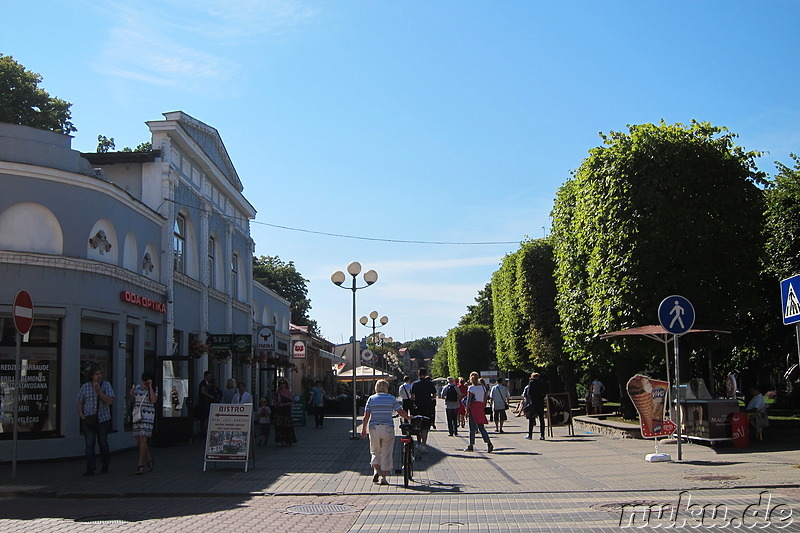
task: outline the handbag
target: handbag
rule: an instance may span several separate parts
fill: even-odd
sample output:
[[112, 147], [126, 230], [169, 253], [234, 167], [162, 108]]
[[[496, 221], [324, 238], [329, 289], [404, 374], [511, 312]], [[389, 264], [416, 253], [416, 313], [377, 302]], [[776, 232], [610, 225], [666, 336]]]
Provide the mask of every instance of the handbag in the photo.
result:
[[96, 429], [99, 424], [99, 409], [100, 399], [98, 394], [97, 399], [95, 413], [90, 415], [85, 415], [83, 422], [86, 429]]
[[144, 396], [143, 395], [138, 405], [135, 405], [132, 412], [132, 421], [133, 423], [137, 423], [141, 421], [142, 417], [141, 409], [144, 398]]

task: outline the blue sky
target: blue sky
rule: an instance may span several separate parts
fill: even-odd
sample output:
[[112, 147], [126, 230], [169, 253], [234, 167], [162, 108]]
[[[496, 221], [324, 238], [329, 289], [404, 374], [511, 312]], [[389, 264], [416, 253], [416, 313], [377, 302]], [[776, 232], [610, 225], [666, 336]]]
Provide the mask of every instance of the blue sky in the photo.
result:
[[[743, 147], [768, 152], [758, 165], [772, 175], [775, 161], [789, 162], [789, 153], [800, 151], [800, 111], [798, 107], [799, 3], [786, 1], [691, 2], [379, 1], [170, 0], [126, 2], [36, 1], [4, 5], [0, 50], [44, 77], [43, 88], [72, 103], [76, 150], [94, 151], [99, 133], [116, 139], [117, 149], [150, 140], [144, 121], [161, 119], [161, 113], [180, 109], [218, 129], [258, 216], [251, 227], [257, 254], [290, 259], [308, 280], [313, 315], [330, 341], [341, 342], [352, 334], [350, 293], [331, 285], [330, 274], [354, 260], [379, 272], [379, 283], [358, 293], [358, 316], [375, 310], [391, 319], [382, 331], [400, 341], [446, 333], [464, 313], [506, 254], [517, 250], [520, 239], [545, 235], [556, 190], [600, 140], [597, 133], [624, 129], [627, 124], [706, 120], [736, 132]], [[267, 224], [377, 239], [452, 242], [505, 242], [498, 245], [405, 244], [342, 238], [279, 229]]]

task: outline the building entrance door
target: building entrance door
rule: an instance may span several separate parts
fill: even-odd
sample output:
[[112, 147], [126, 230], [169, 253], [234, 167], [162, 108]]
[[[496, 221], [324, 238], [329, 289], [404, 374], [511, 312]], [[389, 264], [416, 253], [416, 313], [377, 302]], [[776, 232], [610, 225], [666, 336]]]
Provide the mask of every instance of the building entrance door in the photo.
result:
[[191, 411], [190, 391], [197, 386], [191, 382], [194, 361], [191, 357], [179, 356], [166, 356], [158, 358], [158, 379], [160, 391], [160, 406], [157, 410], [156, 428], [154, 435], [157, 444], [163, 445], [181, 442], [190, 442], [192, 438], [194, 421]]

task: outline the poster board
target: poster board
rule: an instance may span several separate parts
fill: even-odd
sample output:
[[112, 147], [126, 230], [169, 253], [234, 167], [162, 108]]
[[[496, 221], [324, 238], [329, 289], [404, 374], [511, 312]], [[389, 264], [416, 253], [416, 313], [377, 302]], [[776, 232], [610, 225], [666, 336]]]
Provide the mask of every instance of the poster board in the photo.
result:
[[305, 426], [307, 422], [306, 403], [302, 399], [300, 395], [294, 395], [293, 399], [294, 401], [291, 407], [291, 412], [293, 424], [295, 426]]
[[669, 383], [665, 381], [652, 379], [647, 376], [637, 374], [627, 381], [627, 391], [639, 415], [642, 438], [652, 438], [671, 435], [677, 428], [676, 424], [664, 416], [668, 397]]
[[216, 403], [210, 405], [209, 419], [204, 454], [204, 462], [203, 471], [206, 471], [207, 462], [244, 462], [244, 472], [247, 472], [248, 462], [252, 437], [252, 424], [253, 406], [249, 404], [220, 404]]
[[558, 393], [554, 394], [547, 394], [545, 398], [545, 402], [547, 418], [548, 432], [549, 437], [553, 438], [552, 426], [568, 426], [569, 430], [569, 435], [574, 435], [574, 429], [571, 411], [571, 402], [567, 393]]

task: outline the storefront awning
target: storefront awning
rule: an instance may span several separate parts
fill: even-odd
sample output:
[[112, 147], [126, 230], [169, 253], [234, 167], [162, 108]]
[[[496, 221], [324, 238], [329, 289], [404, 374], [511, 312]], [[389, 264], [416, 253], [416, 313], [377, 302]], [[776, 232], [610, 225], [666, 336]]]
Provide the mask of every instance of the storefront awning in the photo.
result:
[[344, 361], [343, 357], [337, 355], [331, 352], [330, 352], [320, 349], [319, 352], [320, 357], [326, 358], [334, 362], [335, 363], [343, 362]]
[[[390, 378], [392, 376], [383, 372], [383, 371], [366, 366], [359, 366], [356, 370], [356, 381], [367, 381]], [[352, 370], [346, 370], [348, 371], [338, 372], [337, 379], [346, 381], [353, 379], [353, 375]]]

